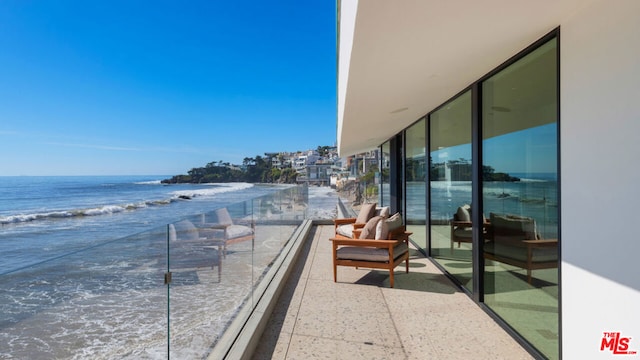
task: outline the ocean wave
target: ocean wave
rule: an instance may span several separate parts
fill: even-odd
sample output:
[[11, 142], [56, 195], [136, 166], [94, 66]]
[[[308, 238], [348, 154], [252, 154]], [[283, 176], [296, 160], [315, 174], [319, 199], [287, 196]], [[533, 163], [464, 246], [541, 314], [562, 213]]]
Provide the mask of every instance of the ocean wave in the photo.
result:
[[161, 185], [161, 180], [153, 180], [151, 181], [146, 181], [138, 182], [134, 182], [135, 185]]
[[176, 198], [192, 198], [202, 196], [214, 196], [217, 194], [234, 191], [244, 190], [252, 187], [255, 185], [248, 183], [213, 183], [204, 185], [211, 185], [211, 188], [188, 190], [181, 190], [175, 191], [171, 193]]
[[124, 205], [126, 206], [116, 205], [105, 205], [105, 206], [83, 209], [76, 209], [28, 214], [19, 214], [1, 217], [0, 218], [0, 224], [5, 225], [10, 224], [23, 223], [41, 220], [54, 219], [60, 219], [77, 217], [94, 216], [113, 214], [129, 210], [133, 210], [142, 206]]
[[547, 179], [543, 179], [525, 178], [520, 178], [520, 181], [523, 182], [537, 182], [544, 183], [552, 181]]
[[129, 211], [133, 211], [149, 207], [158, 206], [165, 206], [177, 201], [183, 201], [198, 197], [210, 197], [221, 193], [242, 190], [253, 187], [253, 184], [245, 183], [231, 183], [229, 184], [211, 184], [212, 188], [193, 190], [187, 190], [175, 191], [169, 194], [171, 198], [142, 201], [136, 203], [118, 204], [114, 205], [112, 204], [80, 209], [56, 210], [27, 214], [17, 214], [5, 216], [0, 216], [0, 225], [24, 223], [42, 220], [108, 215]]

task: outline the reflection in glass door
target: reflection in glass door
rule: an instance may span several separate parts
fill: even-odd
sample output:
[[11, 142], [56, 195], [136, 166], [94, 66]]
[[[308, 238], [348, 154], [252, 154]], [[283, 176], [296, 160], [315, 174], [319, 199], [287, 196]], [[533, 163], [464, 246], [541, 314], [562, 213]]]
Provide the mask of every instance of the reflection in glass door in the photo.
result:
[[558, 337], [558, 305], [559, 301], [558, 272], [558, 143], [557, 42], [554, 38], [482, 83], [482, 162], [483, 174], [482, 191], [483, 211], [492, 225], [484, 237], [484, 301], [489, 307], [543, 354], [550, 358], [559, 358]]
[[378, 206], [390, 206], [390, 165], [391, 161], [390, 154], [390, 142], [388, 141], [381, 145], [380, 167], [379, 178], [379, 189]]
[[426, 249], [426, 172], [427, 167], [425, 150], [426, 148], [426, 130], [425, 128], [426, 120], [422, 119], [406, 130], [405, 137], [406, 149], [405, 170], [406, 223], [408, 231], [412, 232], [411, 240], [421, 249]]
[[472, 264], [471, 223], [470, 210], [472, 194], [472, 149], [471, 145], [472, 137], [471, 127], [472, 121], [472, 110], [471, 91], [467, 91], [430, 115], [430, 140], [429, 144], [430, 168], [430, 215], [431, 255], [439, 263], [465, 287], [472, 290]]

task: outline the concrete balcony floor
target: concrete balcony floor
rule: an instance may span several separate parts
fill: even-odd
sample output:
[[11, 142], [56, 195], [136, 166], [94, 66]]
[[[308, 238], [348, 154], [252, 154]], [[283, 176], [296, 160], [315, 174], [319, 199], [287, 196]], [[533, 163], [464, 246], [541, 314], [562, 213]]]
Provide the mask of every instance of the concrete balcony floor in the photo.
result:
[[338, 267], [338, 283], [333, 283], [330, 238], [333, 234], [333, 226], [320, 225], [315, 227], [304, 247], [256, 349], [253, 359], [499, 359], [532, 359], [530, 355], [467, 296], [462, 292], [427, 259], [414, 249], [411, 253], [410, 273], [406, 274], [402, 263], [395, 271], [395, 288], [389, 288], [388, 271], [359, 268]]

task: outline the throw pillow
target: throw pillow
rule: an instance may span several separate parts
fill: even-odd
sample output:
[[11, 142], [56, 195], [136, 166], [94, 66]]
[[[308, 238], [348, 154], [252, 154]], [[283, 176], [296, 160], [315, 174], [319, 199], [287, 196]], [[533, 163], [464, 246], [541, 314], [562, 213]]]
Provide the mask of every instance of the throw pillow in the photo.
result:
[[386, 240], [388, 236], [389, 232], [388, 226], [386, 221], [382, 220], [379, 220], [376, 226], [375, 239], [376, 240]]
[[232, 225], [233, 221], [227, 209], [228, 208], [221, 208], [214, 211], [217, 218], [217, 224], [228, 226], [226, 225]]
[[376, 208], [375, 215], [373, 216], [380, 216], [384, 218], [388, 218], [390, 214], [390, 208], [387, 206], [383, 207], [380, 207]]
[[470, 222], [471, 221], [470, 206], [465, 204], [457, 209], [456, 216], [457, 220], [460, 221]]
[[374, 215], [377, 203], [368, 203], [362, 205], [358, 216], [356, 220], [356, 223], [361, 224], [366, 224]]
[[384, 221], [386, 222], [388, 229], [388, 231], [391, 232], [399, 228], [403, 225], [401, 213], [396, 213], [389, 218]]
[[368, 221], [362, 230], [359, 238], [362, 239], [375, 239], [376, 233], [376, 228], [379, 221], [383, 218], [379, 216], [374, 216]]

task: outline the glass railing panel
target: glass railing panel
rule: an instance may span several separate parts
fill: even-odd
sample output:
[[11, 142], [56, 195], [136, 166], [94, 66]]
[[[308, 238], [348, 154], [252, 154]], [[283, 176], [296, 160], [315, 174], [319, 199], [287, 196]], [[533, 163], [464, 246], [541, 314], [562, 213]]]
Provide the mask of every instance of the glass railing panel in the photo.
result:
[[304, 218], [309, 195], [300, 187], [292, 187], [181, 220], [167, 225], [167, 234], [169, 241], [169, 266], [171, 274], [170, 293], [170, 353], [173, 358], [206, 358], [232, 322], [245, 322], [250, 314], [246, 309], [255, 307], [262, 293], [256, 292], [278, 256]]
[[231, 205], [202, 214], [192, 215], [138, 234], [106, 242], [0, 275], [0, 358], [7, 354], [14, 358], [205, 358], [233, 320], [247, 318], [240, 310], [245, 304], [254, 307], [259, 296], [255, 291], [297, 228], [305, 218], [308, 205], [308, 192], [304, 186], [282, 188], [261, 197]]
[[166, 238], [164, 229], [155, 229], [146, 232], [109, 242], [8, 273], [0, 275], [0, 353], [16, 358], [30, 359], [43, 358], [106, 358], [167, 358], [167, 294], [163, 279], [166, 268]]
[[175, 222], [167, 226], [169, 245], [169, 269], [171, 273], [170, 292], [170, 350], [172, 358], [205, 358], [222, 335], [230, 322], [240, 314], [239, 309], [251, 299], [252, 279], [252, 252], [255, 230], [251, 204], [249, 200]]

